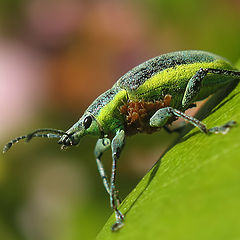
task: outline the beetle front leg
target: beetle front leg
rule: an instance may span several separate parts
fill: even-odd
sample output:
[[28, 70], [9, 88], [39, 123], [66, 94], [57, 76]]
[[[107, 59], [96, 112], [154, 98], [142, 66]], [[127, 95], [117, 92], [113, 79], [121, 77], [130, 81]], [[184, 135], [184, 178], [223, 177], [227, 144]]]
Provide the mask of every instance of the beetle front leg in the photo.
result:
[[95, 146], [94, 152], [95, 158], [96, 156], [96, 161], [98, 169], [99, 172], [103, 182], [103, 184], [105, 188], [109, 195], [110, 193], [110, 189], [106, 174], [101, 160], [102, 155], [106, 150], [110, 148], [111, 144], [111, 143], [110, 139], [106, 138], [101, 138], [103, 139], [98, 139], [98, 140]]
[[125, 138], [125, 134], [124, 130], [119, 130], [115, 136], [112, 141], [111, 148], [112, 146], [112, 170], [110, 186], [110, 203], [112, 208], [115, 212], [116, 219], [116, 223], [112, 225], [112, 231], [116, 231], [122, 227], [123, 225], [124, 215], [119, 211], [117, 207], [118, 205], [118, 192], [117, 192], [115, 184], [116, 180], [116, 172], [117, 162], [120, 156], [120, 154], [124, 146]]
[[[110, 139], [106, 138], [101, 138], [100, 140], [99, 138], [95, 146], [94, 152], [95, 158], [96, 156], [96, 161], [99, 173], [102, 179], [103, 183], [104, 186], [108, 194], [111, 195], [110, 188], [107, 175], [106, 174], [102, 163], [101, 158], [104, 152], [110, 148], [111, 144], [111, 143]], [[120, 205], [121, 201], [118, 195], [116, 196], [117, 200], [117, 206]]]
[[209, 129], [200, 121], [197, 119], [182, 112], [171, 107], [165, 107], [167, 108], [162, 108], [160, 109], [151, 117], [150, 122], [150, 126], [155, 127], [164, 127], [165, 125], [171, 117], [176, 116], [174, 117], [179, 117], [187, 121], [196, 127], [197, 127], [203, 132], [207, 134], [208, 133], [219, 133], [226, 134], [230, 128], [236, 125], [236, 122], [234, 121], [230, 121], [223, 125], [218, 127], [214, 127]]

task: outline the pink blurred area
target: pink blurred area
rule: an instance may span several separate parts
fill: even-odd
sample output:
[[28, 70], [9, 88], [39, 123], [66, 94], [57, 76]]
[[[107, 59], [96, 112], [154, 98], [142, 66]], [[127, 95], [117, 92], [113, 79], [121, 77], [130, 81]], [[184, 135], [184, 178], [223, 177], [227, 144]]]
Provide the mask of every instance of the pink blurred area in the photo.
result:
[[0, 79], [1, 84], [0, 91], [0, 107], [1, 111], [0, 126], [0, 132], [2, 136], [15, 130], [27, 121], [32, 118], [38, 107], [47, 94], [46, 85], [46, 77], [44, 63], [40, 55], [27, 46], [16, 41], [12, 41], [0, 40]]
[[57, 46], [61, 47], [66, 44], [68, 40], [71, 40], [72, 36], [83, 23], [85, 18], [86, 9], [86, 5], [83, 1], [73, 0], [64, 0], [56, 1], [52, 0], [48, 1], [35, 0], [31, 0], [28, 4], [25, 5], [24, 12], [26, 22], [25, 23], [25, 28], [28, 32], [28, 37], [32, 38], [32, 42], [33, 41], [42, 45], [46, 45], [50, 48], [54, 48]]

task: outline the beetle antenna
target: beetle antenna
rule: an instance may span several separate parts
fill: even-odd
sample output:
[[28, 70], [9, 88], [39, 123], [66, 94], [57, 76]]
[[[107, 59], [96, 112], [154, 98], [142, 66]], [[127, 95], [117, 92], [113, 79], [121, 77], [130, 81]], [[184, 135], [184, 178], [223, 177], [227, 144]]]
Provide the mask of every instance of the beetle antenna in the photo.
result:
[[[3, 153], [6, 153], [12, 146], [14, 144], [18, 142], [23, 139], [26, 139], [27, 142], [31, 140], [31, 139], [35, 137], [48, 138], [59, 138], [63, 135], [67, 135], [70, 140], [71, 140], [69, 134], [61, 130], [53, 129], [38, 129], [33, 132], [29, 134], [18, 137], [14, 139], [13, 139], [5, 145], [3, 149]], [[49, 133], [44, 133], [44, 132], [48, 132]]]

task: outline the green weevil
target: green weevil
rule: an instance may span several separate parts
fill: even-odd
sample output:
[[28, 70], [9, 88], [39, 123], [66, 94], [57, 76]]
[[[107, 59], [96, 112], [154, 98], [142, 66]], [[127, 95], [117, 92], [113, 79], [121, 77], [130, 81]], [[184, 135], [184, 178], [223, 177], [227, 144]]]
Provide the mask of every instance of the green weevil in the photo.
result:
[[[191, 51], [180, 51], [161, 55], [151, 59], [135, 67], [120, 78], [113, 86], [113, 87], [102, 94], [89, 106], [82, 116], [68, 131], [64, 131], [53, 129], [39, 129], [29, 134], [13, 139], [4, 147], [3, 152], [5, 152], [15, 143], [22, 139], [30, 140], [34, 137], [59, 138], [58, 142], [64, 148], [77, 145], [84, 135], [94, 135], [99, 138], [96, 144], [94, 152], [99, 172], [106, 190], [110, 197], [110, 203], [111, 207], [115, 213], [116, 221], [112, 227], [113, 232], [117, 230], [123, 226], [124, 216], [118, 209], [120, 202], [115, 184], [117, 163], [124, 145], [126, 136], [144, 132], [149, 133], [154, 132], [176, 120], [178, 118], [182, 118], [197, 127], [205, 134], [212, 133], [226, 133], [231, 127], [235, 125], [235, 121], [231, 121], [219, 127], [214, 127], [209, 129], [201, 122], [195, 118], [187, 115], [184, 112], [195, 105], [195, 102], [203, 99], [214, 93], [219, 89], [225, 87], [233, 81], [239, 81], [240, 77], [240, 72], [229, 63], [226, 59], [211, 53], [203, 51], [189, 50]], [[112, 151], [112, 166], [110, 182], [108, 180], [101, 159], [103, 153], [111, 147]]]

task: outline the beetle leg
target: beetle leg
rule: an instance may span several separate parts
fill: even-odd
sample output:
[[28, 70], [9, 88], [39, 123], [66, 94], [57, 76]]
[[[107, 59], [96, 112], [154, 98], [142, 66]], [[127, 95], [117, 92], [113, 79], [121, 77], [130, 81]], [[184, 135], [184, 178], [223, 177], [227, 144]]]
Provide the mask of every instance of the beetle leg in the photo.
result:
[[185, 109], [191, 104], [196, 96], [199, 92], [202, 84], [201, 85], [202, 81], [207, 74], [210, 73], [221, 75], [232, 76], [234, 81], [234, 78], [240, 78], [240, 73], [239, 71], [225, 70], [209, 68], [203, 69], [202, 67], [200, 70], [196, 72], [196, 73], [189, 81], [186, 88], [182, 101], [182, 108]]
[[211, 133], [215, 133], [215, 134], [219, 133], [226, 134], [229, 130], [230, 128], [235, 126], [237, 123], [235, 121], [231, 120], [225, 124], [224, 125], [210, 128], [209, 131]]
[[106, 138], [102, 138], [97, 141], [94, 151], [94, 154], [96, 158], [97, 167], [103, 182], [103, 184], [105, 188], [108, 193], [109, 194], [110, 194], [110, 190], [109, 185], [107, 178], [107, 176], [104, 169], [101, 159], [102, 154], [108, 149], [111, 145], [110, 139]]
[[[95, 158], [96, 156], [96, 161], [98, 169], [99, 172], [103, 182], [103, 184], [108, 194], [110, 195], [110, 189], [107, 175], [106, 174], [101, 160], [102, 154], [111, 146], [111, 142], [110, 139], [106, 138], [102, 138], [98, 140], [95, 146], [94, 152]], [[121, 201], [117, 193], [117, 206], [120, 205]]]
[[112, 141], [111, 148], [112, 146], [112, 170], [110, 186], [110, 203], [112, 208], [115, 212], [116, 219], [116, 223], [112, 226], [112, 231], [116, 231], [123, 226], [124, 215], [119, 211], [117, 207], [118, 203], [118, 196], [117, 198], [118, 192], [115, 187], [116, 177], [116, 165], [118, 160], [120, 156], [121, 150], [123, 149], [125, 140], [125, 134], [124, 130], [119, 130], [116, 134]]
[[164, 127], [167, 122], [169, 118], [175, 116], [175, 117], [179, 117], [187, 121], [196, 127], [197, 127], [203, 132], [207, 134], [208, 133], [220, 133], [224, 134], [227, 133], [230, 128], [236, 125], [236, 122], [234, 121], [230, 121], [223, 125], [218, 127], [214, 127], [209, 129], [200, 121], [197, 119], [182, 112], [171, 107], [165, 107], [167, 108], [162, 108], [160, 109], [151, 117], [150, 122], [150, 126], [155, 127]]

